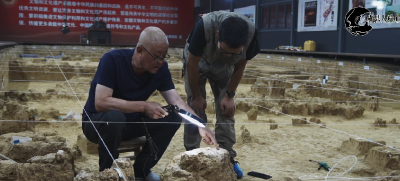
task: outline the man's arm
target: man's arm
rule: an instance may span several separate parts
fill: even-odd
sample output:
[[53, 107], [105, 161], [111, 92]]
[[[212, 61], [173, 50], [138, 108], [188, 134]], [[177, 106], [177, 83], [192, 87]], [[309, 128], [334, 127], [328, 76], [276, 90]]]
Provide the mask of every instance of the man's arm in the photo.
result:
[[242, 78], [245, 67], [247, 63], [247, 60], [239, 60], [235, 65], [234, 71], [232, 75], [230, 83], [228, 87], [228, 91], [235, 91], [237, 88]]
[[[194, 115], [198, 116], [182, 99], [178, 94], [175, 89], [171, 89], [167, 91], [162, 91], [161, 93], [164, 98], [167, 102], [168, 104], [177, 105], [179, 108], [189, 112], [190, 113]], [[215, 134], [213, 132], [210, 128], [206, 126], [205, 128], [197, 127], [199, 128], [199, 132], [205, 143], [211, 145], [215, 145], [218, 150], [219, 148], [215, 138]]]
[[[235, 66], [234, 71], [229, 84], [228, 87], [228, 91], [235, 91], [238, 86], [239, 83], [242, 78], [243, 74], [247, 61], [248, 60], [241, 60], [235, 64]], [[222, 112], [223, 115], [230, 118], [231, 117], [233, 117], [235, 112], [235, 108], [234, 99], [230, 98], [226, 93], [225, 95], [221, 102], [220, 108]]]
[[124, 113], [145, 112], [150, 118], [155, 119], [162, 118], [169, 114], [161, 108], [161, 104], [152, 102], [138, 101], [128, 101], [112, 97], [113, 89], [107, 87], [97, 83], [95, 97], [95, 109], [99, 112], [105, 112], [111, 110], [117, 110]]
[[179, 95], [176, 90], [177, 89], [171, 89], [169, 90], [160, 92], [165, 100], [166, 100], [168, 104], [177, 105], [179, 108], [189, 112], [194, 115], [198, 116], [190, 107], [190, 106], [185, 103]]
[[189, 52], [188, 58], [186, 63], [187, 69], [187, 74], [190, 88], [192, 93], [193, 99], [195, 99], [202, 96], [201, 95], [199, 85], [199, 79], [198, 64], [201, 58], [192, 54]]

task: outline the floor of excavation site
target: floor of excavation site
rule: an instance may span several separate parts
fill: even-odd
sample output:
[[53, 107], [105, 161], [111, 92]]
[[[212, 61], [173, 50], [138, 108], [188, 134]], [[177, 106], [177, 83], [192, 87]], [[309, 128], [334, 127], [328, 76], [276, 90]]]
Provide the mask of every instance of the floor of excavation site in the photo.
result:
[[[245, 175], [241, 180], [263, 180], [247, 175], [251, 170], [273, 176], [271, 180], [284, 180], [285, 176], [293, 179], [306, 175], [324, 177], [328, 172], [323, 169], [317, 170], [319, 165], [309, 159], [328, 163], [331, 168], [344, 158], [355, 154], [350, 151], [358, 149], [341, 145], [347, 140], [359, 138], [374, 141], [385, 141], [386, 146], [400, 148], [399, 128], [393, 118], [399, 120], [400, 106], [399, 81], [392, 78], [397, 75], [387, 69], [385, 65], [369, 65], [368, 70], [362, 62], [309, 58], [282, 55], [260, 54], [249, 62], [241, 83], [238, 88], [235, 101], [236, 105], [235, 124], [237, 143], [234, 147], [238, 154], [236, 158]], [[43, 61], [27, 58], [15, 58], [9, 62], [9, 81], [3, 90], [27, 94], [28, 100], [14, 99], [20, 103], [38, 111], [37, 120], [54, 121], [42, 112], [51, 108], [58, 110], [63, 119], [70, 112], [82, 114], [82, 106], [86, 103], [90, 82], [97, 68], [98, 60], [109, 48], [90, 49], [90, 57], [86, 57], [89, 50], [79, 51], [65, 50], [62, 59], [57, 59], [75, 91], [80, 101], [73, 94], [53, 59]], [[389, 168], [367, 159], [366, 154], [358, 154], [357, 163], [349, 172], [342, 176], [353, 178], [387, 176], [394, 170], [399, 170], [400, 166]], [[71, 147], [77, 142], [77, 135], [82, 134], [80, 116], [77, 123], [65, 123], [62, 119], [54, 123], [35, 125], [35, 131], [56, 130], [59, 136], [65, 137]], [[185, 151], [183, 144], [183, 124], [174, 137], [167, 150], [159, 162], [151, 171], [161, 175], [171, 158]], [[169, 66], [178, 93], [186, 100], [181, 70], [182, 65], [180, 61], [181, 49], [171, 48], [169, 52], [172, 57]], [[83, 153], [83, 157], [75, 161], [76, 170], [85, 170], [89, 172], [98, 172], [98, 155]], [[329, 175], [334, 176], [345, 172], [355, 164], [355, 159], [351, 156], [338, 164]], [[213, 96], [207, 83], [208, 105], [207, 112], [210, 124], [216, 122], [213, 110]], [[312, 123], [292, 125], [296, 118], [318, 118], [321, 122], [318, 126]], [[160, 94], [154, 93], [150, 100], [166, 105]], [[255, 120], [249, 120], [248, 116], [253, 113], [250, 109], [257, 109], [258, 114]], [[387, 121], [385, 125], [374, 125], [378, 118]], [[347, 113], [346, 109], [363, 110], [356, 113]], [[32, 98], [28, 93], [41, 94], [39, 98]], [[323, 84], [325, 74], [329, 76], [327, 83]], [[330, 110], [329, 106], [345, 107]], [[29, 50], [34, 51], [28, 46], [20, 52]], [[251, 135], [243, 134], [246, 128]], [[271, 129], [272, 125], [277, 125], [277, 129]], [[203, 142], [201, 147], [208, 147]], [[209, 125], [214, 130], [214, 124]]]

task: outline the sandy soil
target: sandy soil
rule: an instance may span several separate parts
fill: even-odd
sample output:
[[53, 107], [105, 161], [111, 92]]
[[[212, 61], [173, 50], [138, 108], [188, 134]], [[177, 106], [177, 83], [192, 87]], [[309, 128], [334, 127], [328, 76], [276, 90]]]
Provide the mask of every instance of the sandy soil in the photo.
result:
[[[298, 178], [305, 175], [320, 176], [325, 176], [328, 172], [322, 169], [317, 171], [318, 164], [308, 161], [309, 159], [327, 162], [330, 167], [351, 154], [340, 151], [342, 142], [351, 138], [360, 137], [377, 141], [385, 141], [387, 145], [400, 147], [399, 136], [399, 128], [396, 124], [385, 127], [378, 127], [371, 125], [377, 117], [388, 121], [394, 118], [400, 120], [398, 116], [400, 111], [397, 99], [391, 103], [380, 104], [378, 111], [374, 111], [366, 109], [361, 117], [349, 120], [342, 116], [336, 115], [289, 115], [268, 113], [259, 108], [258, 120], [248, 120], [246, 111], [239, 109], [236, 113], [236, 137], [238, 141], [234, 148], [238, 151], [237, 160], [245, 174], [243, 180], [263, 180], [254, 177], [248, 176], [246, 172], [255, 171], [273, 176], [272, 180], [285, 180], [285, 177]], [[293, 65], [287, 63], [271, 63], [264, 54], [259, 54], [254, 62], [249, 63], [244, 79], [237, 92], [242, 96], [268, 99], [269, 97], [251, 91], [251, 86], [256, 85], [257, 77], [269, 77], [278, 73], [282, 77], [289, 77], [291, 81], [299, 82], [312, 76], [322, 78], [322, 76], [312, 70], [317, 69], [303, 59], [302, 62], [296, 62], [297, 57], [285, 56], [288, 63], [290, 59]], [[64, 117], [70, 110], [80, 113], [85, 102], [90, 83], [75, 84], [76, 92], [81, 93], [79, 102], [67, 84], [43, 81], [13, 82], [9, 81], [6, 90], [26, 91], [33, 89], [45, 95], [48, 89], [55, 89], [59, 92], [66, 92], [69, 96], [56, 95], [48, 96], [42, 100], [31, 100], [22, 103], [39, 111], [48, 109], [52, 107], [60, 111], [60, 116]], [[333, 65], [338, 63], [322, 59], [324, 66], [325, 74], [338, 77], [350, 74], [359, 76], [358, 81], [369, 81], [381, 86], [366, 85], [355, 87], [360, 89], [389, 90], [388, 88], [379, 86], [395, 87], [395, 82], [391, 85], [381, 79], [363, 78], [368, 76], [360, 70], [355, 71], [351, 66], [364, 67], [358, 63], [351, 63], [348, 68], [343, 68]], [[47, 130], [56, 130], [60, 136], [65, 137], [70, 145], [76, 143], [77, 135], [82, 133], [80, 123], [74, 124], [66, 124], [61, 121], [45, 125], [41, 124], [36, 126], [36, 131]], [[158, 164], [152, 170], [159, 175], [164, 171], [166, 164], [177, 154], [184, 151], [183, 140], [183, 124], [174, 137], [172, 142]], [[358, 157], [357, 165], [345, 176], [355, 178], [389, 174], [392, 170], [378, 168], [366, 161], [363, 154]], [[179, 59], [180, 49], [171, 49], [172, 61], [169, 66], [176, 84], [177, 91], [181, 96], [186, 97], [180, 72], [181, 64]], [[84, 157], [77, 160], [77, 169], [97, 172], [98, 155], [84, 153]], [[322, 128], [316, 125], [292, 126], [292, 117], [309, 119], [316, 116], [329, 128]], [[331, 175], [337, 175], [347, 170], [355, 163], [351, 157], [338, 165]], [[44, 73], [40, 69], [51, 64], [54, 68], [54, 62], [49, 62], [30, 69], [22, 67], [20, 71], [35, 70], [40, 72], [25, 72], [27, 78]], [[377, 66], [374, 72], [367, 72], [370, 77], [385, 75], [389, 76], [396, 75]], [[81, 61], [80, 68], [88, 68], [88, 73], [94, 73], [98, 63]], [[75, 77], [69, 81], [91, 82], [91, 74], [80, 74], [80, 78]], [[241, 126], [243, 126], [250, 132], [251, 142], [243, 142]], [[159, 94], [150, 98], [149, 100], [167, 104]], [[72, 68], [77, 65], [77, 61], [62, 61], [65, 66]], [[278, 125], [278, 129], [271, 130], [268, 119], [273, 119]], [[210, 123], [215, 123], [215, 117], [211, 110], [207, 112]], [[378, 96], [394, 99], [399, 97], [391, 95], [382, 94]], [[279, 62], [279, 55], [271, 55], [273, 62]], [[344, 86], [339, 79], [331, 85], [339, 85]], [[54, 74], [56, 80], [62, 81], [62, 76]], [[19, 66], [36, 65], [29, 62], [25, 64], [19, 63]], [[398, 94], [397, 89], [390, 89], [392, 94]], [[208, 91], [208, 101], [213, 101], [210, 92]], [[236, 103], [243, 101], [252, 102], [246, 99], [237, 99]], [[329, 64], [333, 70], [331, 71], [325, 67]], [[301, 71], [293, 74], [288, 71]], [[73, 51], [66, 51], [66, 56]], [[275, 102], [270, 99], [265, 102]], [[10, 72], [10, 79], [14, 79]], [[50, 69], [55, 72], [60, 70]]]

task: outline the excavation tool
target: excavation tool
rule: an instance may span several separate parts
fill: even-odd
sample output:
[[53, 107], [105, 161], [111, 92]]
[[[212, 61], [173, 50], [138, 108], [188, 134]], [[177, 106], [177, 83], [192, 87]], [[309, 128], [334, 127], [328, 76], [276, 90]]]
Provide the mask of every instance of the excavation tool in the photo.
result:
[[265, 179], [269, 179], [273, 177], [272, 176], [257, 172], [253, 171], [249, 172], [248, 171], [248, 175], [256, 177]]
[[331, 170], [330, 169], [330, 168], [326, 162], [321, 162], [312, 160], [308, 160], [311, 162], [315, 162], [319, 164], [318, 170], [322, 169], [320, 168], [322, 167], [327, 171]]
[[[184, 119], [188, 121], [193, 124], [197, 125], [199, 127], [206, 127], [202, 124], [203, 120], [198, 117], [182, 109], [180, 109], [177, 105], [173, 105], [169, 104], [171, 105], [163, 106], [162, 108], [169, 113], [174, 112], [181, 116]], [[144, 125], [146, 137], [147, 142], [148, 141], [151, 152], [151, 156], [154, 156], [155, 160], [157, 160], [157, 155], [158, 149], [154, 142], [153, 141], [149, 133], [145, 123], [148, 118], [149, 120], [149, 117], [145, 114], [143, 113], [140, 119], [142, 119]]]

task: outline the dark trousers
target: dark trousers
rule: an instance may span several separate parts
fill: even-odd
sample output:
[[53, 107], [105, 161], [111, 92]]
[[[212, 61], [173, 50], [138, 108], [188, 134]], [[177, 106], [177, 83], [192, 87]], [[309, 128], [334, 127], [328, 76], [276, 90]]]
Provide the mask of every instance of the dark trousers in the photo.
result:
[[[83, 131], [88, 140], [99, 145], [98, 149], [99, 157], [99, 170], [100, 172], [112, 166], [113, 161], [101, 140], [96, 132], [95, 127], [109, 150], [114, 159], [117, 159], [119, 155], [118, 148], [122, 140], [127, 140], [143, 136], [145, 136], [145, 129], [141, 119], [137, 120], [127, 120], [124, 114], [118, 111], [112, 111], [102, 112], [90, 116], [90, 118], [94, 124], [94, 127], [90, 122], [81, 124]], [[176, 113], [170, 113], [167, 117], [155, 120], [147, 118], [146, 122], [169, 122], [167, 123], [146, 123], [146, 126], [150, 135], [158, 149], [157, 160], [151, 157], [151, 152], [148, 141], [145, 145], [142, 150], [137, 156], [133, 168], [134, 166], [135, 177], [145, 177], [150, 173], [150, 169], [155, 166], [164, 153], [174, 135], [181, 125], [182, 120]], [[88, 121], [88, 118], [84, 118], [83, 121]], [[124, 123], [112, 123], [114, 122], [126, 122]], [[99, 123], [95, 121], [100, 121], [105, 123]], [[134, 121], [136, 123], [127, 123]]]

